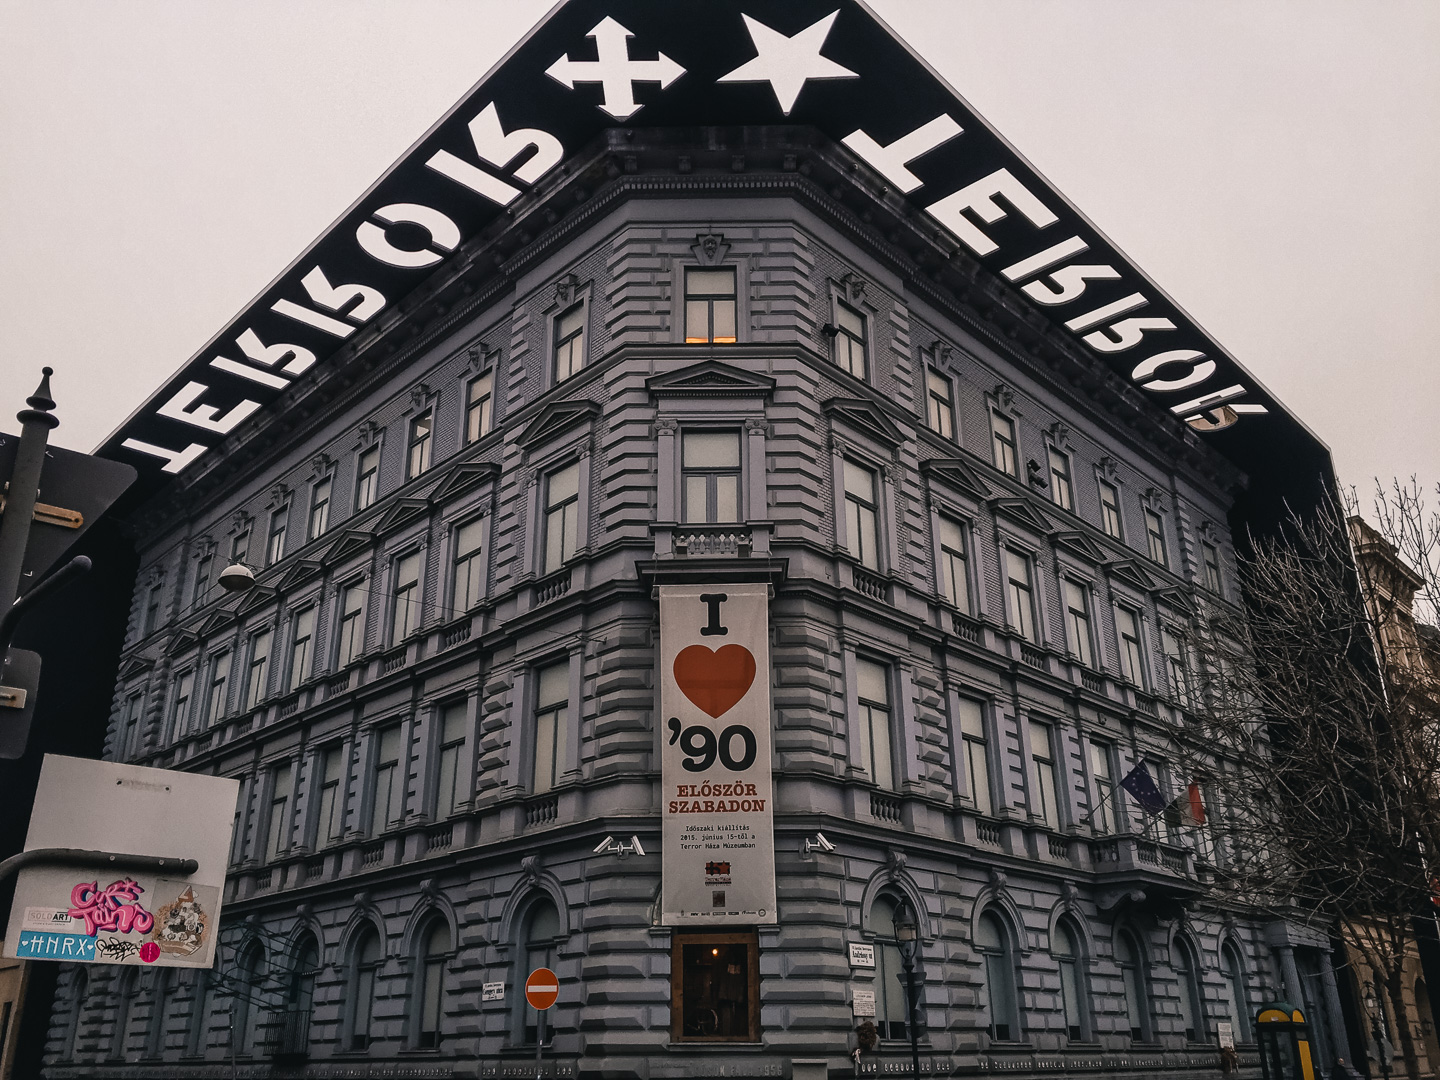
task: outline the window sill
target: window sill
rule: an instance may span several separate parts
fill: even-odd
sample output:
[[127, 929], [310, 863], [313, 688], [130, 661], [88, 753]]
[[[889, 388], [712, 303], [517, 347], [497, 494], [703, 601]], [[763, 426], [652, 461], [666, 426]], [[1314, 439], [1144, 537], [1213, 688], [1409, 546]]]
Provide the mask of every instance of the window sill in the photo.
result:
[[677, 1040], [673, 1038], [667, 1043], [667, 1050], [691, 1050], [700, 1049], [715, 1052], [726, 1052], [738, 1050], [749, 1052], [757, 1052], [765, 1049], [765, 1044], [761, 1042], [709, 1040], [693, 1040], [683, 1039]]

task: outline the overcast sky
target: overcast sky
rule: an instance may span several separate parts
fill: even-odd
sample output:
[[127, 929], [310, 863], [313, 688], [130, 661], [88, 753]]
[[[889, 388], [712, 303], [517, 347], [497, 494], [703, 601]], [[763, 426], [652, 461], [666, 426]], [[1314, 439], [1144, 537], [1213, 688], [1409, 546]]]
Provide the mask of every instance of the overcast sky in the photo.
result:
[[[1259, 2], [1255, 0], [872, 0], [873, 7], [1042, 172], [1332, 448], [1343, 481], [1367, 489], [1375, 475], [1440, 480], [1440, 353], [1440, 4], [1424, 2]], [[6, 428], [44, 363], [54, 365], [60, 445], [89, 451], [249, 301], [482, 76], [549, 6], [539, 0], [0, 1], [0, 424]], [[755, 13], [781, 0], [753, 0]]]

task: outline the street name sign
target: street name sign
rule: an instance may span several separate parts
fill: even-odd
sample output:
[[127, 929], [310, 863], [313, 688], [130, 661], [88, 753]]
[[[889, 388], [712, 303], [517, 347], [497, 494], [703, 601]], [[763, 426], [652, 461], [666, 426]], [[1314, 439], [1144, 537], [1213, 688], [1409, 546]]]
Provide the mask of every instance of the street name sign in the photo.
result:
[[6, 957], [166, 967], [212, 968], [239, 783], [233, 779], [47, 754], [43, 764], [24, 850], [60, 848], [197, 860], [198, 870], [188, 877], [139, 872], [131, 874], [98, 863], [94, 866], [30, 866], [19, 873], [4, 944]]

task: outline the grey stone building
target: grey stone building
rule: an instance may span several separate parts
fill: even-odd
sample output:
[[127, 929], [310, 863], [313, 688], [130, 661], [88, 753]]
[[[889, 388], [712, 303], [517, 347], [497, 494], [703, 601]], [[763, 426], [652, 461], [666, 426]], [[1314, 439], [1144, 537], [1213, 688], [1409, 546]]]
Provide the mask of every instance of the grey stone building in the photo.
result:
[[[1232, 530], [1248, 471], [1199, 431], [1236, 415], [1189, 424], [1055, 329], [1035, 297], [946, 242], [857, 152], [812, 124], [605, 128], [323, 363], [225, 431], [217, 453], [158, 487], [127, 514], [141, 560], [106, 752], [115, 759], [240, 778], [220, 960], [213, 974], [95, 967], [62, 975], [47, 1058], [47, 1076], [519, 1076], [535, 1068], [537, 1025], [520, 988], [540, 965], [560, 976], [542, 1055], [545, 1076], [817, 1076], [909, 1071], [909, 1044], [895, 925], [897, 905], [919, 912], [922, 1068], [935, 1074], [1217, 1076], [1219, 1025], [1231, 1024], [1247, 1073], [1254, 1070], [1252, 1015], [1260, 1002], [1286, 996], [1309, 1004], [1324, 1062], [1346, 1041], [1326, 942], [1207, 900], [1206, 877], [1224, 853], [1203, 830], [1165, 826], [1117, 786], [1142, 761], [1167, 801], [1187, 789], [1177, 750], [1196, 683], [1183, 640], [1196, 602], [1235, 603]], [[656, 586], [769, 582], [776, 912], [759, 922], [711, 928], [662, 925]], [[256, 569], [256, 587], [234, 595], [217, 586], [221, 568], [239, 561]], [[880, 1040], [853, 1065], [857, 1024], [869, 1018]], [[638, 837], [644, 854], [601, 843]]]

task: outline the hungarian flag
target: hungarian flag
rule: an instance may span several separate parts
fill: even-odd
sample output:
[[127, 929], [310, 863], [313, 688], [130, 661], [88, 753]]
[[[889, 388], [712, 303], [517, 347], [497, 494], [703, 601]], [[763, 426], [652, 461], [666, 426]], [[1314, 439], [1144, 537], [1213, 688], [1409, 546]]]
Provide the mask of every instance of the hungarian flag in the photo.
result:
[[1165, 819], [1169, 825], [1184, 827], [1197, 827], [1205, 824], [1206, 816], [1199, 783], [1193, 782], [1189, 784], [1187, 792], [1179, 796], [1168, 805], [1165, 811]]
[[1156, 786], [1144, 762], [1140, 761], [1120, 782], [1120, 786], [1127, 791], [1145, 812], [1152, 815], [1159, 815], [1167, 809], [1167, 802]]

